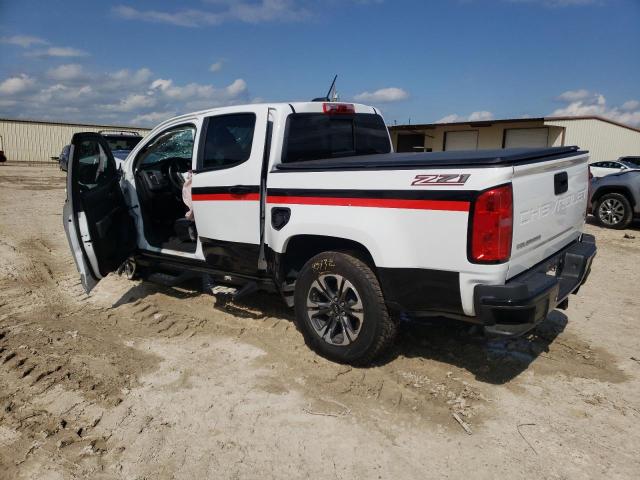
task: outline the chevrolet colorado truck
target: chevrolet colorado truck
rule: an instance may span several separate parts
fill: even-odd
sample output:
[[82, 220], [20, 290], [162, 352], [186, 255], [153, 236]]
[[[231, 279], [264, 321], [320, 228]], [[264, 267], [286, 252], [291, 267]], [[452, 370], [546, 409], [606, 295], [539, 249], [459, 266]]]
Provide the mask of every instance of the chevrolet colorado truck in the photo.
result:
[[[296, 324], [310, 348], [333, 361], [365, 365], [392, 343], [401, 312], [416, 317], [449, 317], [478, 325], [491, 335], [520, 335], [532, 329], [555, 308], [566, 308], [570, 293], [576, 293], [586, 279], [596, 252], [594, 237], [582, 233], [588, 201], [588, 154], [573, 147], [393, 154], [388, 130], [376, 107], [336, 102], [303, 102], [224, 107], [179, 116], [156, 126], [132, 151], [118, 170], [105, 138], [92, 132], [73, 135], [63, 220], [71, 250], [87, 293], [103, 277], [123, 266], [156, 271], [180, 280], [187, 274], [206, 274], [216, 282], [236, 288], [236, 296], [260, 289], [279, 293], [295, 311]], [[193, 221], [186, 218], [182, 187], [190, 170]]]

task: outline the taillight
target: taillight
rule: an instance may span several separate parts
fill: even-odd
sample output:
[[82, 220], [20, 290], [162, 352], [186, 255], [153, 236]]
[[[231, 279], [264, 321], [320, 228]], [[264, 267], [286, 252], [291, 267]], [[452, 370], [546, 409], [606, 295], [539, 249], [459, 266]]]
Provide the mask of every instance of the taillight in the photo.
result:
[[470, 260], [479, 263], [501, 263], [510, 259], [513, 227], [513, 204], [512, 185], [508, 184], [483, 192], [475, 199], [471, 228]]
[[594, 178], [591, 170], [590, 166], [588, 166], [588, 176], [589, 180], [592, 180]]
[[323, 103], [323, 112], [327, 114], [355, 114], [355, 107], [353, 104], [339, 103]]

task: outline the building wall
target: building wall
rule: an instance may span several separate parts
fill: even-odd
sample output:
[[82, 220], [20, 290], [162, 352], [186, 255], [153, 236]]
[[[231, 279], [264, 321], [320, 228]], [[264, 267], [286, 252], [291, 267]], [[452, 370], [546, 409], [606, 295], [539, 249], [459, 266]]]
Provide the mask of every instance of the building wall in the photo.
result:
[[0, 149], [3, 149], [8, 160], [22, 162], [44, 162], [51, 161], [52, 157], [58, 157], [63, 147], [70, 143], [73, 134], [79, 132], [107, 130], [130, 131], [136, 131], [144, 136], [149, 130], [139, 128], [72, 124], [63, 124], [39, 122], [20, 121], [0, 119]]
[[630, 155], [640, 155], [640, 132], [596, 119], [575, 119], [571, 120], [546, 120], [545, 124], [566, 128], [565, 139], [565, 145], [576, 145], [585, 150], [589, 150], [591, 162], [617, 159], [621, 156]]
[[[547, 126], [541, 121], [532, 121], [530, 122], [497, 123], [487, 126], [453, 125], [439, 125], [421, 130], [416, 128], [415, 132], [423, 132], [425, 135], [425, 148], [430, 148], [434, 151], [443, 151], [445, 132], [455, 131], [474, 130], [478, 130], [478, 149], [498, 149], [502, 148], [503, 142], [504, 130], [514, 128], [538, 128]], [[549, 139], [548, 146], [562, 146], [562, 128], [559, 126], [549, 126]], [[391, 136], [394, 146], [397, 145], [397, 136], [404, 132], [409, 133], [407, 130], [393, 130], [392, 126]]]

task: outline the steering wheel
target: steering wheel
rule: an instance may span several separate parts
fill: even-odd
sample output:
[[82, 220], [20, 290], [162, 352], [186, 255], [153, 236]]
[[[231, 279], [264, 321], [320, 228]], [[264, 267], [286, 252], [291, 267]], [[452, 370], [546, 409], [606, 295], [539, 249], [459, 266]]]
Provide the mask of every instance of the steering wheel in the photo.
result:
[[175, 191], [176, 195], [182, 198], [182, 191], [185, 180], [183, 173], [180, 168], [182, 163], [184, 163], [184, 159], [178, 158], [176, 157], [171, 160], [168, 167], [167, 175]]

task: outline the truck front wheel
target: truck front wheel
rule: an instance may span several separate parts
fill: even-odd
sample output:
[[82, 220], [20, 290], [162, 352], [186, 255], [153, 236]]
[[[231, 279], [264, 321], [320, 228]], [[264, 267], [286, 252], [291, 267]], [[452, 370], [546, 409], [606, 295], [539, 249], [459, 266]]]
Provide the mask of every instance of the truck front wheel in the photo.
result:
[[375, 357], [392, 344], [396, 334], [396, 325], [389, 315], [377, 277], [368, 265], [356, 257], [340, 252], [324, 252], [313, 257], [302, 268], [296, 282], [295, 293], [296, 324], [303, 335], [307, 345], [318, 354], [332, 361], [357, 365], [369, 364]]

